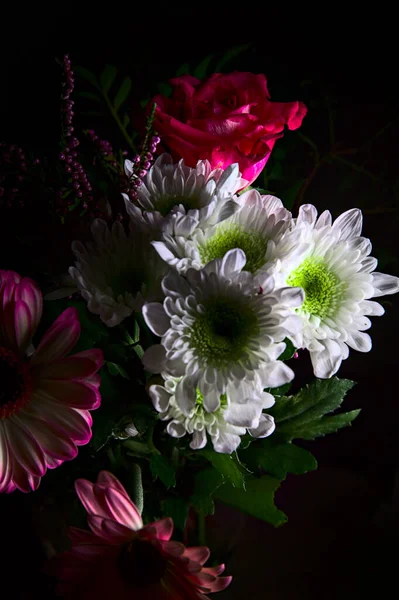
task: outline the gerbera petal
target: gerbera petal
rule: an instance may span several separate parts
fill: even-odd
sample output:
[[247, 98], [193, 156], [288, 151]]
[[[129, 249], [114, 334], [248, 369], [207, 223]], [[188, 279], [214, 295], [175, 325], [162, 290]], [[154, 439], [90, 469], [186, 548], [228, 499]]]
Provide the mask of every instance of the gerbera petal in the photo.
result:
[[140, 535], [144, 536], [149, 535], [149, 537], [155, 537], [161, 540], [169, 541], [173, 533], [174, 525], [172, 519], [168, 517], [155, 522], [150, 523], [142, 528]]
[[99, 406], [101, 402], [101, 396], [99, 390], [99, 385], [94, 386], [89, 384], [84, 380], [78, 381], [62, 380], [61, 382], [57, 379], [48, 379], [40, 378], [40, 390], [42, 390], [49, 396], [59, 402], [71, 407], [89, 410], [93, 410]]
[[43, 337], [32, 359], [32, 364], [37, 365], [42, 364], [50, 360], [54, 360], [62, 358], [68, 354], [76, 344], [80, 335], [80, 325], [76, 308], [68, 308], [63, 312], [48, 330]]
[[113, 520], [104, 518], [100, 516], [90, 514], [88, 517], [88, 523], [93, 533], [101, 538], [111, 545], [120, 545], [121, 543], [129, 541], [132, 537], [132, 530]]
[[122, 525], [135, 531], [136, 531], [142, 528], [143, 524], [140, 513], [132, 501], [124, 494], [118, 490], [111, 487], [106, 487], [104, 491], [103, 486], [94, 485], [94, 493], [98, 496], [103, 494], [108, 505], [110, 513], [115, 520]]
[[[200, 565], [204, 565], [210, 557], [210, 552], [209, 548], [202, 546], [196, 547], [185, 548], [184, 556], [195, 562], [199, 563]], [[209, 572], [209, 570], [205, 570], [205, 572]], [[208, 574], [213, 574], [212, 572]]]

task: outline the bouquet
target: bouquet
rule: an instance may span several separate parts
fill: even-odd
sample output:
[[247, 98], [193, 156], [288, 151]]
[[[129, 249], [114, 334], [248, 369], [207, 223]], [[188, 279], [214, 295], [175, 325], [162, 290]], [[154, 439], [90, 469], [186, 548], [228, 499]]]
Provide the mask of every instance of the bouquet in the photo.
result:
[[[127, 76], [114, 94], [118, 71], [109, 65], [98, 77], [83, 67], [75, 70], [90, 89], [79, 96], [89, 102], [104, 102], [110, 109], [123, 141], [117, 150], [92, 129], [74, 130], [74, 67], [67, 55], [60, 63], [62, 75], [60, 150], [57, 156], [38, 158], [15, 146], [2, 145], [1, 206], [5, 221], [17, 213], [33, 214], [38, 194], [47, 202], [41, 230], [52, 229], [52, 245], [23, 258], [16, 271], [4, 255], [0, 275], [0, 369], [3, 385], [0, 394], [0, 493], [40, 493], [62, 506], [68, 532], [56, 539], [46, 535], [47, 574], [54, 579], [59, 597], [84, 598], [199, 599], [226, 588], [232, 580], [206, 547], [206, 516], [215, 513], [215, 499], [275, 525], [285, 523], [286, 515], [274, 504], [274, 494], [288, 473], [302, 474], [318, 467], [313, 455], [296, 441], [318, 438], [350, 425], [360, 411], [337, 411], [355, 382], [338, 376], [341, 363], [353, 353], [371, 351], [370, 318], [385, 313], [379, 298], [399, 291], [399, 278], [376, 271], [370, 240], [362, 236], [362, 211], [353, 207], [336, 217], [302, 201], [306, 185], [295, 186], [285, 203], [273, 194], [268, 161], [278, 152], [281, 138], [300, 128], [308, 110], [302, 102], [276, 102], [270, 98], [265, 75], [243, 72], [205, 74], [206, 60], [193, 74], [180, 73], [145, 102], [135, 123], [126, 108], [133, 83]], [[314, 378], [300, 387], [295, 379], [308, 355]]]

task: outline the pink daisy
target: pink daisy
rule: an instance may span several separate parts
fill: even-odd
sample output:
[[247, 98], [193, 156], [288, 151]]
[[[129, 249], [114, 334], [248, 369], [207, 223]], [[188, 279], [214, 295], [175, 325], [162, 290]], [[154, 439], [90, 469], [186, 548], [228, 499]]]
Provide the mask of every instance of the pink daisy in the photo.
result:
[[76, 480], [75, 489], [88, 514], [88, 522], [92, 532], [70, 528], [71, 549], [58, 558], [58, 573], [62, 582], [59, 590], [63, 597], [88, 600], [99, 600], [106, 598], [153, 600], [206, 600], [205, 593], [221, 591], [230, 584], [231, 577], [218, 577], [224, 571], [224, 565], [210, 568], [202, 567], [211, 554], [206, 546], [186, 548], [183, 544], [170, 540], [173, 530], [172, 518], [166, 518], [145, 526], [136, 507], [119, 481], [110, 473], [101, 471], [95, 484], [83, 479]]
[[35, 282], [26, 278], [21, 278], [16, 272], [0, 270], [0, 492], [8, 493], [18, 489], [24, 492], [37, 489], [42, 477], [47, 471], [76, 456], [78, 451], [77, 446], [87, 444], [91, 437], [92, 418], [89, 411], [98, 407], [101, 400], [99, 389], [100, 379], [96, 374], [103, 362], [102, 350], [92, 349], [67, 357], [77, 342], [80, 334], [80, 325], [76, 309], [70, 308], [64, 311], [48, 330], [35, 350], [32, 345], [32, 339], [42, 316], [42, 294]]

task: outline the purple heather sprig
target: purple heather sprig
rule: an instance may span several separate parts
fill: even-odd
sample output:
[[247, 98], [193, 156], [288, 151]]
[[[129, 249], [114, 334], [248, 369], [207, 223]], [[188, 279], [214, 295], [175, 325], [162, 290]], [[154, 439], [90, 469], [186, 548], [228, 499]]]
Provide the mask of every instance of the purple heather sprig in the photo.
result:
[[140, 153], [133, 157], [133, 161], [125, 161], [125, 172], [127, 179], [127, 184], [125, 179], [122, 191], [127, 194], [131, 201], [135, 201], [138, 197], [137, 190], [141, 183], [141, 181], [146, 175], [152, 164], [157, 147], [160, 142], [160, 138], [153, 129], [153, 125], [156, 107], [155, 103], [147, 119], [146, 130], [146, 135]]
[[[65, 163], [65, 170], [72, 180], [72, 186], [78, 198], [86, 197], [82, 208], [88, 208], [90, 202], [93, 202], [92, 187], [85, 171], [83, 167], [77, 158], [78, 154], [75, 148], [80, 144], [79, 140], [73, 136], [74, 128], [72, 124], [74, 113], [73, 111], [74, 101], [70, 99], [72, 93], [74, 89], [74, 74], [71, 66], [71, 62], [68, 55], [65, 55], [62, 64], [65, 76], [65, 80], [62, 85], [64, 87], [62, 96], [63, 104], [62, 108], [64, 136], [62, 142], [64, 146], [63, 150], [59, 155], [59, 159]], [[74, 200], [69, 200], [68, 205], [74, 204]]]

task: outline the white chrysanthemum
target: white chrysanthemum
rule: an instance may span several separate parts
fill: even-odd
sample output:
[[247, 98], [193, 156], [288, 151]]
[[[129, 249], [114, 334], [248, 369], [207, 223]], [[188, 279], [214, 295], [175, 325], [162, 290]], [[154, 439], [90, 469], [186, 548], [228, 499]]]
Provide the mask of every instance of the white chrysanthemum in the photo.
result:
[[127, 234], [120, 222], [115, 222], [110, 230], [105, 220], [97, 219], [92, 222], [91, 230], [94, 242], [85, 245], [80, 242], [73, 242], [72, 249], [77, 259], [74, 267], [70, 267], [69, 273], [87, 304], [90, 311], [98, 315], [107, 326], [111, 327], [119, 324], [134, 311], [140, 310], [145, 300], [156, 300], [162, 298], [161, 281], [166, 271], [164, 264], [150, 245], [148, 239], [138, 235]]
[[[184, 230], [191, 229], [197, 224], [215, 223], [228, 217], [237, 209], [235, 192], [244, 186], [236, 163], [225, 170], [219, 169], [212, 170], [210, 164], [207, 160], [199, 161], [195, 168], [186, 167], [182, 159], [175, 165], [171, 156], [167, 154], [163, 154], [157, 159], [144, 178], [138, 189], [138, 206], [130, 201], [127, 195], [123, 194], [127, 211], [131, 218], [131, 226], [135, 229], [139, 228], [151, 232], [155, 235], [164, 230], [170, 222], [178, 218], [186, 217]], [[129, 175], [133, 169], [131, 161], [125, 161], [125, 172]]]
[[[262, 196], [255, 190], [251, 190], [241, 195], [237, 200], [240, 208], [233, 215], [217, 224], [203, 226], [199, 224], [188, 235], [180, 235], [178, 231], [164, 231], [161, 241], [152, 242], [161, 257], [172, 267], [183, 273], [189, 268], [200, 269], [212, 260], [222, 258], [230, 249], [239, 248], [244, 251], [246, 258], [245, 270], [254, 273], [264, 268], [271, 258], [277, 258], [275, 251], [275, 243], [279, 241], [285, 231], [290, 227], [291, 219], [291, 213], [284, 208], [280, 199], [270, 195]], [[295, 241], [292, 234], [289, 238], [293, 247]]]
[[177, 387], [176, 398], [179, 406], [184, 414], [189, 414], [196, 401], [196, 387], [204, 398], [203, 403], [207, 412], [214, 412], [220, 407], [220, 396], [229, 390], [228, 400], [240, 404], [243, 399], [240, 386], [243, 382], [250, 384], [256, 397], [266, 387], [277, 387], [293, 379], [294, 373], [278, 358], [285, 349], [284, 338], [298, 335], [302, 321], [292, 313], [291, 308], [299, 307], [303, 300], [303, 290], [287, 287], [275, 291], [273, 278], [269, 275], [256, 276], [243, 270], [245, 263], [245, 254], [241, 249], [228, 251], [223, 259], [214, 260], [201, 270], [190, 269], [184, 277], [172, 270], [163, 280], [162, 285], [165, 296], [164, 303], [149, 303], [144, 305], [143, 312], [146, 323], [153, 332], [162, 338], [160, 344], [148, 348], [143, 358], [144, 365], [150, 372], [165, 373], [182, 378]]
[[[350, 348], [367, 353], [371, 348], [371, 338], [364, 331], [370, 328], [371, 323], [367, 316], [381, 316], [384, 312], [383, 306], [369, 299], [399, 291], [399, 279], [393, 276], [373, 272], [377, 264], [377, 260], [369, 255], [372, 247], [369, 239], [361, 237], [362, 215], [360, 209], [353, 209], [344, 213], [333, 222], [329, 211], [325, 211], [317, 219], [317, 209], [311, 205], [305, 205], [300, 208], [298, 219], [293, 220], [293, 229], [300, 233], [301, 244], [298, 251], [287, 254], [285, 258], [278, 262], [275, 273], [276, 281], [281, 285], [290, 285], [303, 288], [305, 295], [305, 300], [302, 306], [295, 309], [296, 314], [301, 317], [303, 324], [302, 340], [298, 340], [298, 344], [309, 350], [315, 375], [321, 378], [329, 378], [337, 372], [343, 360], [348, 357]], [[277, 244], [276, 253], [280, 253]]]
[[190, 447], [194, 449], [201, 449], [207, 444], [207, 432], [212, 440], [214, 449], [221, 453], [230, 453], [237, 449], [240, 443], [240, 437], [248, 431], [252, 436], [260, 438], [266, 437], [274, 431], [275, 427], [274, 419], [269, 415], [262, 413], [262, 409], [271, 407], [274, 403], [274, 399], [271, 394], [260, 391], [255, 401], [253, 388], [243, 381], [239, 385], [242, 402], [238, 405], [229, 401], [229, 389], [232, 384], [227, 385], [225, 394], [221, 395], [219, 408], [211, 413], [204, 407], [204, 398], [198, 387], [195, 391], [195, 402], [192, 407], [184, 411], [180, 408], [176, 394], [178, 385], [182, 379], [164, 374], [165, 381], [164, 386], [158, 385], [152, 385], [149, 389], [149, 393], [155, 408], [160, 414], [160, 420], [168, 421], [167, 432], [173, 437], [180, 438], [187, 434], [192, 436]]

